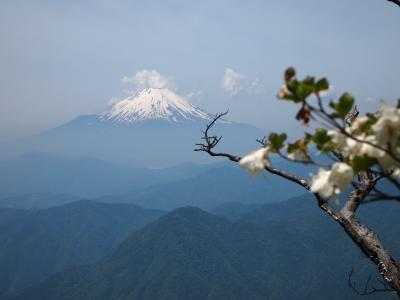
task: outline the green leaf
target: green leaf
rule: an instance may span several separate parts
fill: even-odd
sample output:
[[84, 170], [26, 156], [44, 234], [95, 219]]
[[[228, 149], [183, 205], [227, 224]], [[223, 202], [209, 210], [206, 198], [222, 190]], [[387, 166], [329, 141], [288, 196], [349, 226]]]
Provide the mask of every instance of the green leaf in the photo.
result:
[[269, 145], [271, 149], [271, 151], [275, 152], [279, 152], [279, 151], [284, 145], [284, 143], [287, 138], [287, 137], [286, 133], [276, 134], [278, 133], [271, 133], [268, 138], [270, 144]]
[[302, 151], [306, 154], [308, 153], [308, 144], [309, 142], [306, 137], [305, 139], [300, 139], [294, 142], [295, 143], [290, 143], [286, 146], [288, 146], [287, 151], [288, 153], [292, 153], [297, 150], [301, 150]]
[[297, 102], [304, 102], [308, 96], [310, 96], [315, 90], [313, 83], [314, 79], [311, 77], [307, 77], [302, 81], [294, 80], [292, 81], [287, 85], [288, 89], [294, 97], [292, 101]]
[[330, 138], [327, 133], [327, 130], [322, 128], [318, 128], [316, 131], [316, 132], [313, 137], [313, 141], [318, 145], [322, 145], [330, 141]]
[[316, 84], [316, 89], [318, 92], [323, 91], [325, 91], [329, 89], [329, 83], [327, 79], [325, 78], [323, 78], [319, 80]]
[[291, 100], [296, 103], [305, 101], [304, 100], [304, 97], [302, 97], [303, 92], [302, 89], [301, 84], [298, 80], [294, 80], [289, 83], [288, 83], [287, 87], [290, 93], [289, 95], [291, 96], [290, 99], [287, 97], [284, 99]]
[[376, 159], [367, 156], [364, 156], [360, 157], [356, 157], [352, 160], [351, 164], [353, 168], [355, 173], [358, 173], [362, 171], [366, 171], [371, 168], [371, 167], [377, 163]]
[[318, 128], [312, 139], [316, 145], [318, 150], [319, 150], [323, 153], [329, 152], [334, 150], [335, 149], [335, 145], [332, 143], [331, 138], [328, 134], [326, 129]]
[[313, 140], [313, 135], [307, 132], [305, 132], [305, 139], [304, 139], [307, 145]]
[[282, 100], [288, 100], [296, 103], [298, 102], [302, 102], [298, 100], [297, 97], [296, 97], [292, 94], [288, 93], [290, 94], [286, 94], [285, 96], [278, 98]]
[[355, 101], [354, 97], [350, 94], [349, 93], [345, 93], [340, 97], [339, 102], [331, 102], [330, 105], [336, 112], [341, 118], [345, 118], [348, 113], [349, 113], [353, 106]]
[[315, 78], [310, 76], [308, 76], [304, 79], [303, 79], [302, 83], [311, 87], [314, 88], [315, 84]]
[[285, 71], [284, 76], [284, 80], [287, 82], [291, 81], [294, 77], [295, 77], [296, 73], [295, 69], [292, 67], [288, 67]]
[[329, 114], [330, 118], [333, 119], [341, 118], [341, 117], [338, 113], [334, 112], [334, 113]]
[[292, 144], [288, 144], [288, 148], [287, 152], [290, 153], [291, 153], [299, 149], [300, 149], [300, 147], [298, 143], [290, 143]]

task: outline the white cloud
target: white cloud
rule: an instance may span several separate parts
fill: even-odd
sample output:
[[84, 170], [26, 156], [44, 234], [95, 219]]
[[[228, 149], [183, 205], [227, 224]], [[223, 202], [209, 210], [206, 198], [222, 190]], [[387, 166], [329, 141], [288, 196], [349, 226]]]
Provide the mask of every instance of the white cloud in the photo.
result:
[[261, 94], [264, 90], [264, 88], [259, 77], [257, 77], [251, 82], [248, 88], [250, 94], [256, 95]]
[[117, 97], [113, 97], [109, 100], [108, 105], [111, 106], [120, 101], [121, 100]]
[[370, 103], [379, 101], [378, 100], [378, 99], [371, 97], [367, 97], [366, 99], [365, 97], [365, 102]]
[[204, 93], [203, 91], [199, 90], [198, 91], [194, 91], [189, 93], [185, 98], [189, 100], [197, 100], [197, 102]]
[[201, 105], [204, 99], [204, 91], [200, 90], [196, 90], [198, 91], [193, 91], [188, 93], [188, 94], [184, 96], [184, 100], [185, 99], [189, 102], [195, 105]]
[[232, 69], [231, 68], [227, 68], [224, 75], [222, 85], [223, 89], [227, 92], [232, 96], [238, 93], [244, 87], [241, 85], [241, 81], [245, 78], [245, 76], [241, 74], [236, 72]]
[[138, 90], [141, 90], [147, 88], [156, 88], [160, 89], [163, 88], [176, 89], [174, 84], [173, 79], [162, 76], [158, 71], [154, 70], [148, 70], [144, 69], [137, 72], [132, 76], [125, 76], [120, 80], [124, 83], [131, 83], [135, 84]]

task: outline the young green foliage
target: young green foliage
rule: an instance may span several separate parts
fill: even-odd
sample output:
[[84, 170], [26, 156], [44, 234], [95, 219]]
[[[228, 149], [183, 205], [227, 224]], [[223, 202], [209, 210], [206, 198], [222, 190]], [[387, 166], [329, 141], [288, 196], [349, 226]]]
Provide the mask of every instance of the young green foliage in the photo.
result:
[[338, 102], [331, 102], [330, 105], [335, 111], [337, 113], [331, 116], [336, 117], [345, 118], [351, 110], [353, 108], [355, 100], [353, 96], [349, 93], [345, 93], [340, 97]]
[[277, 153], [278, 152], [283, 148], [285, 140], [287, 139], [287, 137], [286, 133], [276, 134], [278, 133], [270, 133], [269, 137], [268, 138], [270, 150]]
[[318, 80], [316, 84], [316, 92], [320, 92], [329, 90], [330, 85], [329, 84], [328, 80], [325, 78], [321, 78], [323, 79]]

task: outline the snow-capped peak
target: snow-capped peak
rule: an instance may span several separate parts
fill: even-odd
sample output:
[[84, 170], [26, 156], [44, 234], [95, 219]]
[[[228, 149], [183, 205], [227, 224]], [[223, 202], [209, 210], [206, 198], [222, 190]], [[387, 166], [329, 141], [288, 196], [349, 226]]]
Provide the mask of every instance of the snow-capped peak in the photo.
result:
[[147, 88], [132, 96], [130, 96], [114, 104], [109, 111], [107, 111], [101, 114], [101, 119], [128, 122], [142, 121], [152, 119], [162, 119], [177, 122], [186, 120], [205, 119], [210, 119], [209, 115], [205, 112], [189, 103], [188, 101], [171, 90], [166, 88]]

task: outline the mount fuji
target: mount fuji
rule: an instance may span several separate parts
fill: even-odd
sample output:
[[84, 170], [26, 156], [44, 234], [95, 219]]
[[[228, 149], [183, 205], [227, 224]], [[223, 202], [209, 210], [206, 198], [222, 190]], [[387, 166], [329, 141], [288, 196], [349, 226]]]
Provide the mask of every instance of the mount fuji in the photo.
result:
[[146, 88], [135, 95], [118, 102], [112, 106], [110, 110], [100, 115], [103, 120], [110, 120], [120, 122], [129, 122], [127, 123], [151, 120], [164, 120], [173, 122], [177, 122], [201, 120], [209, 120], [211, 115], [194, 106], [171, 90], [166, 88], [159, 89], [153, 88]]
[[[201, 142], [202, 130], [211, 119], [212, 115], [196, 107], [172, 90], [167, 88], [146, 88], [133, 95], [123, 99], [111, 106], [109, 110], [98, 114], [82, 115], [60, 126], [46, 131], [3, 148], [2, 158], [9, 158], [28, 152], [39, 152], [75, 156], [88, 156], [121, 164], [148, 167], [166, 167], [188, 162], [197, 163], [215, 162], [206, 155], [193, 151], [195, 143]], [[215, 125], [214, 133], [224, 137], [218, 146], [221, 151], [232, 151], [238, 154], [243, 154], [257, 147], [255, 140], [263, 135], [262, 131], [252, 126], [234, 122], [222, 121]]]

